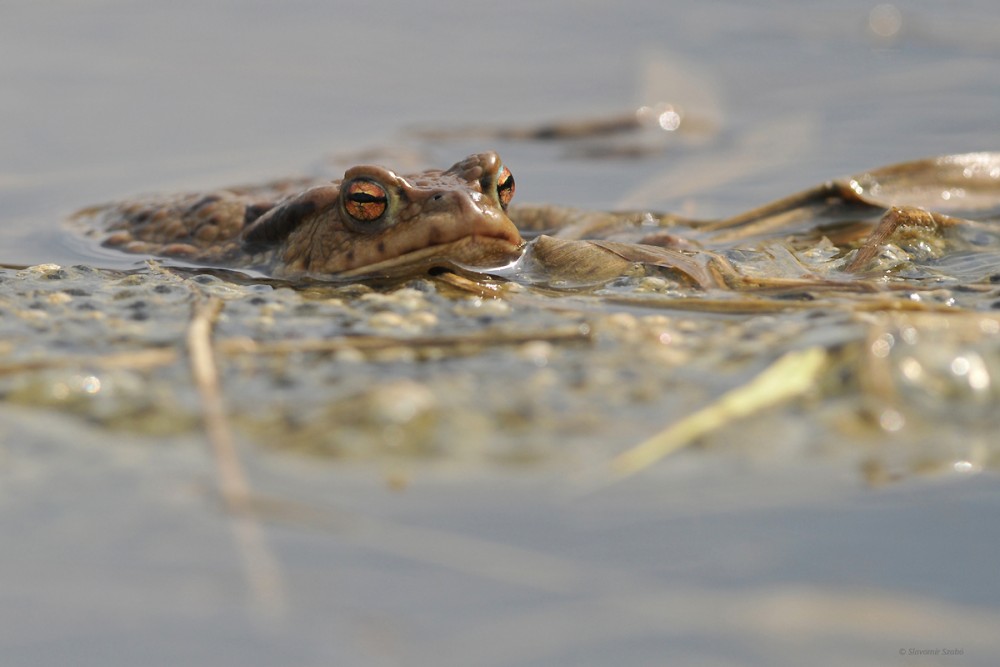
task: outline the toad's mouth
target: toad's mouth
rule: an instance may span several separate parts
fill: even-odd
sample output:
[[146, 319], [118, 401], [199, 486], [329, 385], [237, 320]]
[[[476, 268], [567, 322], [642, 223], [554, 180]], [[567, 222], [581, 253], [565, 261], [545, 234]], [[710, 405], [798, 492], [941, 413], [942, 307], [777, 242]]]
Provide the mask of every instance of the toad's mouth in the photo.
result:
[[518, 258], [522, 253], [525, 243], [519, 235], [506, 233], [493, 235], [481, 233], [472, 233], [457, 239], [430, 245], [398, 254], [383, 260], [359, 266], [340, 272], [337, 276], [346, 278], [374, 275], [390, 275], [408, 271], [426, 270], [435, 267], [449, 265], [485, 269], [503, 266]]

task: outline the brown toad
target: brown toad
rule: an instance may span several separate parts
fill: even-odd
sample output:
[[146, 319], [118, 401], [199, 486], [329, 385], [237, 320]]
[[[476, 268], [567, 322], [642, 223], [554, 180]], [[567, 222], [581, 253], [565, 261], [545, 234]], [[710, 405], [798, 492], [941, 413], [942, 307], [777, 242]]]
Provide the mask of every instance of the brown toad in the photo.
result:
[[78, 217], [99, 218], [98, 227], [107, 234], [102, 244], [130, 252], [180, 258], [197, 263], [231, 267], [260, 268], [276, 276], [351, 276], [393, 272], [405, 267], [429, 265], [438, 260], [481, 268], [499, 266], [518, 258], [524, 243], [518, 230], [505, 211], [515, 191], [513, 176], [493, 151], [470, 156], [446, 170], [431, 170], [404, 177], [384, 168], [370, 165], [352, 167], [341, 180], [308, 187], [308, 181], [287, 181], [266, 186], [134, 200], [81, 211]]

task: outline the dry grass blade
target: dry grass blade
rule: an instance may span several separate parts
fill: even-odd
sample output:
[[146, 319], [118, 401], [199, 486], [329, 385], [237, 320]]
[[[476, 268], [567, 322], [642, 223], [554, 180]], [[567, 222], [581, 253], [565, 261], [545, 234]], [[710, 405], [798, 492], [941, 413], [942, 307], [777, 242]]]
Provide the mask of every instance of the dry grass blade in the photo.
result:
[[316, 338], [259, 342], [244, 338], [222, 339], [217, 346], [223, 354], [241, 354], [280, 355], [298, 353], [332, 353], [345, 350], [368, 352], [403, 347], [418, 350], [434, 349], [447, 351], [449, 355], [472, 353], [502, 345], [516, 345], [537, 341], [554, 342], [588, 342], [591, 335], [577, 326], [551, 329], [531, 332], [488, 331], [463, 335], [427, 337], [409, 337], [366, 335], [356, 335], [333, 338]]
[[828, 183], [789, 196], [727, 219], [704, 223], [701, 228], [712, 233], [710, 239], [713, 244], [729, 244], [760, 236], [771, 235], [798, 228], [825, 217], [850, 209], [875, 210], [873, 206], [859, 199], [856, 193], [845, 184], [833, 182]]
[[638, 297], [618, 296], [604, 298], [606, 303], [641, 308], [727, 314], [773, 313], [792, 310], [805, 311], [809, 310], [829, 312], [836, 310], [844, 310], [855, 313], [868, 312], [901, 312], [934, 313], [951, 315], [966, 312], [955, 306], [893, 297], [893, 292], [902, 292], [907, 285], [900, 288], [888, 287], [883, 294], [865, 295], [863, 288], [838, 296], [831, 287], [827, 292], [831, 298], [816, 298], [813, 293], [824, 293], [824, 285], [818, 284], [813, 288], [802, 288], [798, 291], [803, 296], [796, 299], [796, 292], [785, 291], [786, 298], [776, 298], [783, 296], [779, 290], [773, 296], [761, 290], [750, 296], [739, 295], [729, 298], [659, 296], [655, 295]]
[[123, 368], [136, 370], [153, 368], [170, 365], [179, 359], [177, 353], [174, 349], [153, 348], [149, 349], [102, 355], [58, 357], [0, 364], [0, 375], [4, 375], [52, 369], [85, 367], [103, 369], [114, 369]]
[[736, 420], [781, 403], [804, 393], [813, 386], [827, 360], [827, 351], [817, 346], [787, 353], [746, 384], [727, 392], [715, 402], [672, 425], [660, 433], [617, 456], [611, 463], [612, 471], [618, 479], [637, 473], [670, 454], [688, 445], [695, 440]]
[[248, 484], [237, 455], [231, 429], [227, 419], [212, 347], [211, 337], [215, 321], [222, 307], [222, 301], [215, 297], [197, 302], [187, 335], [187, 340], [192, 371], [201, 400], [206, 431], [217, 463], [222, 496], [231, 509], [238, 511], [246, 504], [249, 494]]
[[226, 504], [235, 514], [233, 528], [251, 588], [256, 608], [272, 617], [283, 615], [286, 606], [284, 585], [279, 564], [269, 548], [259, 522], [253, 517], [249, 483], [239, 459], [231, 429], [226, 413], [212, 346], [212, 331], [224, 303], [215, 297], [198, 300], [186, 335], [192, 372], [202, 403], [206, 431], [215, 460], [221, 494]]
[[452, 271], [445, 271], [433, 277], [437, 282], [446, 284], [460, 291], [469, 293], [484, 297], [496, 297], [501, 298], [505, 296], [501, 286], [495, 283], [479, 280], [473, 280]]

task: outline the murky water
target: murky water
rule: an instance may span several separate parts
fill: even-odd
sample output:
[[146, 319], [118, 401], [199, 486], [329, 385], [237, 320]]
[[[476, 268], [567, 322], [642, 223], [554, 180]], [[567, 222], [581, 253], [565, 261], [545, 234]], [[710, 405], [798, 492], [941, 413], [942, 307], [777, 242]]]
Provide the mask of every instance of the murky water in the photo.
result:
[[[999, 651], [1000, 594], [994, 573], [1000, 323], [988, 240], [920, 267], [955, 279], [905, 293], [850, 297], [769, 293], [754, 307], [684, 310], [680, 291], [661, 275], [633, 276], [586, 293], [429, 277], [375, 286], [302, 286], [185, 269], [99, 249], [67, 231], [64, 221], [77, 208], [138, 193], [209, 188], [296, 174], [327, 174], [364, 159], [400, 166], [446, 165], [474, 150], [497, 149], [517, 175], [518, 199], [598, 209], [651, 207], [701, 219], [733, 214], [845, 174], [922, 156], [1000, 149], [997, 10], [991, 3], [772, 3], [760, 5], [685, 3], [285, 4], [185, 3], [145, 7], [115, 2], [5, 4], [0, 15], [0, 389], [1, 663], [13, 665], [338, 664], [911, 664], [915, 651], [960, 650], [932, 660], [991, 665]], [[684, 450], [616, 483], [610, 459], [752, 382], [789, 351], [823, 350], [809, 389], [709, 431]], [[227, 468], [216, 463], [202, 419], [211, 400], [191, 370], [193, 314], [205, 303], [222, 304], [213, 334], [224, 405], [253, 496], [252, 512], [235, 514], [218, 501]], [[661, 101], [684, 111], [679, 130], [531, 141], [464, 131], [482, 127], [531, 128], [550, 121], [604, 119]], [[786, 257], [745, 253], [732, 259], [767, 272]], [[820, 248], [797, 261], [825, 261]]]

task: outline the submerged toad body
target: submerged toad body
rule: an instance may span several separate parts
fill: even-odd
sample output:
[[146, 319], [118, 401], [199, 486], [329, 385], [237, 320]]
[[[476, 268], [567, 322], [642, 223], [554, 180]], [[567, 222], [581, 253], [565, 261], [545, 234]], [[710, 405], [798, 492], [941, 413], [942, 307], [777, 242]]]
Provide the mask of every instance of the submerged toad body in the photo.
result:
[[109, 234], [102, 244], [132, 252], [183, 258], [195, 262], [234, 267], [260, 267], [280, 276], [311, 275], [353, 276], [426, 265], [438, 260], [476, 267], [500, 266], [518, 258], [524, 243], [506, 211], [514, 192], [514, 178], [495, 152], [472, 155], [446, 170], [432, 170], [405, 177], [378, 166], [359, 166], [349, 169], [342, 179], [295, 192], [302, 182], [119, 203], [82, 212], [80, 216], [101, 218], [100, 227]]

